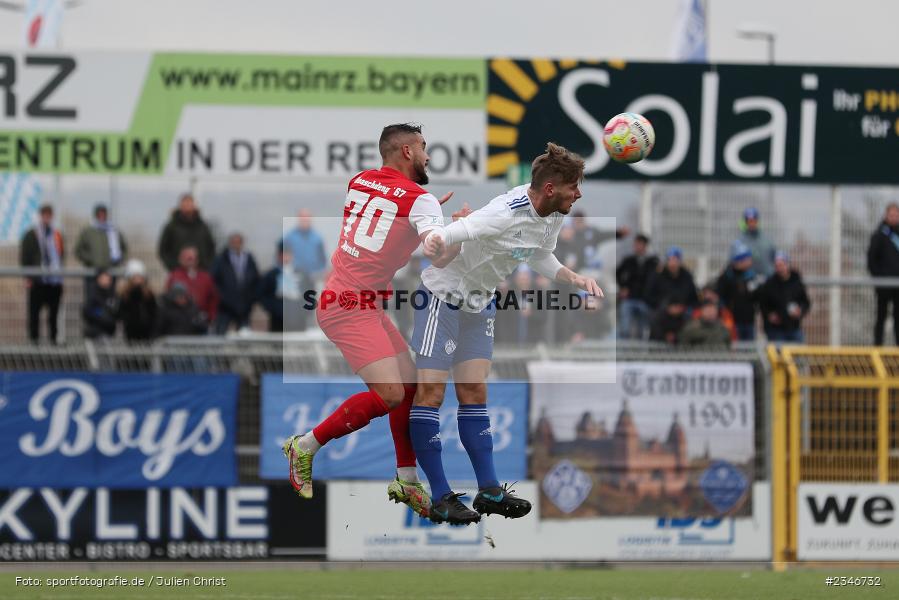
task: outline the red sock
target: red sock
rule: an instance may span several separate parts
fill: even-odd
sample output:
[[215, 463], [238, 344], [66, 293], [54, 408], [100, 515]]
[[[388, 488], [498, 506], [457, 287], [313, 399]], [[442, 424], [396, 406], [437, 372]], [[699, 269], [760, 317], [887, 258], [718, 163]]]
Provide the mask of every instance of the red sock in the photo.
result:
[[375, 393], [371, 391], [366, 391], [351, 396], [313, 430], [313, 435], [320, 444], [324, 445], [331, 440], [339, 438], [364, 427], [373, 419], [388, 414], [388, 408], [385, 402]]
[[405, 393], [402, 403], [389, 412], [389, 417], [391, 430], [394, 443], [397, 461], [397, 467], [416, 467], [416, 456], [412, 444], [409, 431], [409, 424], [410, 412], [416, 389], [416, 385], [404, 385]]

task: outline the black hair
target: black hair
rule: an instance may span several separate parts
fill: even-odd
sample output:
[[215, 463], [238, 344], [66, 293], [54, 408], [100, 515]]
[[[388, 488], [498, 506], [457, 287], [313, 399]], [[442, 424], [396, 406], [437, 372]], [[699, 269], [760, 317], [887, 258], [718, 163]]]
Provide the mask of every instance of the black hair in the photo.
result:
[[412, 134], [421, 134], [422, 125], [413, 123], [401, 123], [399, 124], [392, 124], [383, 128], [379, 141], [379, 151], [383, 160], [386, 160], [398, 147], [396, 143], [396, 139], [403, 135]]

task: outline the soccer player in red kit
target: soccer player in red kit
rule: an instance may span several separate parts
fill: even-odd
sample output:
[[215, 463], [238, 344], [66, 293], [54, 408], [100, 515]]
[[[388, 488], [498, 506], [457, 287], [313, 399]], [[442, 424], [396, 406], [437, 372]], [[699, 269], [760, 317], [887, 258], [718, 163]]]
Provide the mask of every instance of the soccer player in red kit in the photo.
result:
[[405, 266], [421, 241], [432, 231], [443, 227], [442, 204], [449, 200], [451, 192], [439, 200], [420, 186], [428, 183], [427, 167], [429, 160], [420, 125], [398, 124], [384, 127], [378, 144], [383, 163], [381, 169], [362, 171], [350, 181], [344, 207], [343, 225], [338, 245], [331, 259], [333, 269], [324, 286], [317, 308], [318, 322], [326, 335], [341, 351], [351, 367], [367, 384], [369, 390], [351, 396], [312, 431], [289, 438], [282, 447], [290, 465], [290, 482], [302, 498], [312, 497], [312, 463], [315, 453], [327, 443], [366, 426], [373, 419], [388, 414], [397, 457], [397, 475], [387, 488], [389, 498], [406, 504], [423, 517], [429, 514], [430, 498], [417, 477], [416, 458], [409, 435], [409, 415], [415, 392], [416, 371], [406, 341], [383, 310], [381, 303], [397, 270]]

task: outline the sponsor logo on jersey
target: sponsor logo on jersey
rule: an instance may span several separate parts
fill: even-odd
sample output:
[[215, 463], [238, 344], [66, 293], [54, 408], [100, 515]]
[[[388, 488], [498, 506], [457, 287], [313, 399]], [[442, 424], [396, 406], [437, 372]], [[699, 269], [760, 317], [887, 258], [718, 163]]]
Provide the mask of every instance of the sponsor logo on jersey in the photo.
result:
[[511, 254], [514, 260], [524, 261], [530, 258], [534, 254], [535, 250], [534, 248], [513, 248]]
[[392, 188], [384, 185], [377, 182], [369, 181], [358, 177], [355, 181], [360, 186], [375, 190], [380, 192], [384, 194], [389, 194]]
[[340, 246], [341, 250], [349, 254], [355, 258], [359, 258], [359, 251], [354, 247], [350, 245], [345, 241]]

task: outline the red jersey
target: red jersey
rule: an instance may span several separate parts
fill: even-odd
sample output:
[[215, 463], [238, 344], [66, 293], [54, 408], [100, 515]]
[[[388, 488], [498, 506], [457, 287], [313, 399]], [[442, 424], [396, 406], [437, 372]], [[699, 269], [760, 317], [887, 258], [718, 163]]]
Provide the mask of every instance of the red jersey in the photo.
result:
[[344, 207], [343, 225], [337, 247], [331, 258], [333, 270], [329, 287], [343, 287], [360, 290], [385, 291], [397, 271], [407, 264], [412, 254], [419, 245], [421, 233], [443, 227], [443, 216], [438, 200], [431, 194], [396, 170], [388, 167], [360, 172], [350, 181]]

